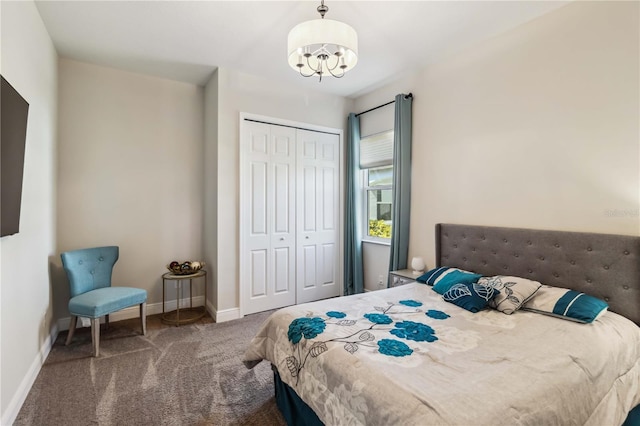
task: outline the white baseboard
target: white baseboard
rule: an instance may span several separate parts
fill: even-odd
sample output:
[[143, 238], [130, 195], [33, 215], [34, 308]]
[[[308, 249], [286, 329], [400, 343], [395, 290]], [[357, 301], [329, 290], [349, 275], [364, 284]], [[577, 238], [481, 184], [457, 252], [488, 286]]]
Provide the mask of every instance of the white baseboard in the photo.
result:
[[208, 310], [215, 322], [219, 323], [241, 318], [239, 308], [234, 308], [222, 310], [216, 310], [211, 303], [207, 301]]
[[41, 346], [39, 351], [32, 363], [27, 373], [21, 382], [16, 392], [11, 399], [7, 407], [0, 420], [0, 425], [9, 425], [13, 424], [35, 381], [51, 349], [53, 344], [57, 338], [59, 331], [58, 325], [54, 322], [49, 334]]
[[[109, 315], [111, 322], [139, 317], [139, 306], [137, 305], [113, 313]], [[161, 301], [160, 303], [147, 304], [147, 315], [161, 314], [163, 311]], [[68, 330], [69, 328], [70, 317], [66, 317], [58, 320], [58, 330], [61, 331]], [[177, 300], [166, 301], [164, 305], [165, 311], [166, 313], [177, 309]], [[203, 306], [204, 302], [204, 296], [193, 296], [193, 307]], [[190, 298], [184, 298], [180, 300], [180, 307], [184, 308], [189, 306]], [[206, 306], [211, 306], [208, 302]], [[104, 318], [100, 320], [103, 322]]]

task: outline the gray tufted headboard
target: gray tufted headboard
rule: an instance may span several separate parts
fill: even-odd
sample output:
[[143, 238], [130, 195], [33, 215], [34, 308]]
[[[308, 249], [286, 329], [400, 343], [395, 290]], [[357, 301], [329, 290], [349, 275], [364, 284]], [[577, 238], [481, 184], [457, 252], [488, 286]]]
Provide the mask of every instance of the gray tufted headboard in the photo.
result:
[[626, 317], [640, 325], [640, 237], [619, 235], [556, 231], [449, 224], [436, 224], [436, 266], [451, 266], [486, 275], [511, 275], [532, 279], [548, 285], [569, 288], [601, 298], [608, 302], [610, 310]]

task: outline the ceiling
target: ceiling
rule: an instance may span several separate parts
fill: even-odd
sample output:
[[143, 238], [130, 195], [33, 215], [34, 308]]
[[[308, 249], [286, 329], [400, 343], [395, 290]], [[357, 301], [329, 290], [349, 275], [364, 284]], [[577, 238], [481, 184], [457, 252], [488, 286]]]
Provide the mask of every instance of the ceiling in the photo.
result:
[[316, 78], [302, 78], [287, 65], [287, 34], [291, 28], [302, 21], [319, 18], [316, 8], [320, 1], [308, 1], [37, 1], [36, 5], [59, 54], [66, 58], [203, 85], [217, 67], [229, 68], [306, 88], [349, 97], [359, 96], [401, 76], [508, 30], [564, 5], [568, 1], [353, 1], [325, 0], [329, 10], [326, 18], [342, 21], [354, 27], [359, 36], [359, 62], [343, 79], [325, 78], [320, 84]]

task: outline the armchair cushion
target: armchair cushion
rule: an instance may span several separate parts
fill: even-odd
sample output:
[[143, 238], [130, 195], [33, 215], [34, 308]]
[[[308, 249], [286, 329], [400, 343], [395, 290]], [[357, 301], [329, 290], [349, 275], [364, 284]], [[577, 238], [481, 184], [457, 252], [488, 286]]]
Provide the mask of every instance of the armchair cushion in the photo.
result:
[[146, 290], [128, 287], [104, 287], [81, 294], [70, 299], [68, 306], [71, 314], [80, 317], [97, 318], [128, 307], [137, 305], [146, 302], [147, 296]]

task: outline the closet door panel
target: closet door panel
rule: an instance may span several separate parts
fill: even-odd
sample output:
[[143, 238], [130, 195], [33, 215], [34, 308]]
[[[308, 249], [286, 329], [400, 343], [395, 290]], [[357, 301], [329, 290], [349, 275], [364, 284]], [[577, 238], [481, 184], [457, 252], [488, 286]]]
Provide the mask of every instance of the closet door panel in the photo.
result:
[[302, 258], [303, 270], [304, 272], [302, 285], [304, 289], [313, 288], [316, 286], [316, 245], [307, 245], [303, 247], [303, 260]]
[[251, 298], [264, 298], [267, 294], [267, 250], [261, 249], [251, 250], [250, 257], [251, 260], [250, 265], [250, 294]]
[[271, 238], [271, 246], [274, 253], [273, 270], [274, 268], [273, 299], [272, 307], [280, 307], [295, 304], [296, 291], [295, 284], [295, 235], [296, 229], [295, 214], [296, 210], [295, 199], [295, 179], [296, 149], [295, 130], [286, 127], [271, 125], [270, 161], [273, 167], [272, 225]]
[[301, 195], [303, 199], [302, 203], [303, 209], [302, 213], [303, 217], [303, 224], [302, 231], [306, 233], [316, 231], [316, 193], [317, 195], [316, 186], [316, 171], [314, 167], [304, 167], [303, 172], [303, 177], [302, 182], [303, 190]]
[[282, 247], [274, 250], [275, 272], [275, 293], [278, 294], [288, 292], [292, 290], [292, 286], [290, 272], [292, 266], [290, 261], [292, 253], [288, 247]]
[[268, 166], [266, 162], [252, 162], [250, 165], [250, 189], [251, 235], [255, 237], [267, 235], [267, 170]]
[[[325, 133], [297, 130], [298, 146], [304, 147], [298, 157], [298, 167], [299, 180], [303, 182], [303, 186], [298, 193], [298, 248], [298, 253], [304, 256], [304, 261], [298, 259], [298, 281], [297, 304], [340, 295], [340, 290], [336, 276], [338, 261], [338, 253], [336, 249], [339, 239], [338, 229], [339, 217], [339, 186], [339, 136]], [[314, 247], [313, 252], [308, 248]]]
[[274, 232], [277, 234], [291, 234], [290, 221], [290, 216], [289, 211], [291, 206], [290, 199], [290, 187], [289, 183], [290, 179], [290, 166], [287, 164], [274, 164], [275, 198], [275, 215]]
[[337, 194], [335, 192], [335, 170], [332, 168], [322, 168], [322, 176], [323, 186], [321, 191], [323, 212], [322, 217], [322, 229], [325, 231], [331, 231], [335, 230], [335, 222], [336, 198]]
[[332, 243], [330, 244], [322, 244], [322, 258], [321, 281], [322, 285], [332, 285], [335, 281], [335, 249], [336, 245]]
[[241, 236], [244, 248], [241, 254], [241, 284], [244, 288], [243, 310], [245, 314], [287, 306], [295, 303], [296, 294], [294, 269], [295, 261], [295, 153], [295, 130], [256, 122], [244, 122], [243, 150], [246, 156], [241, 197]]

